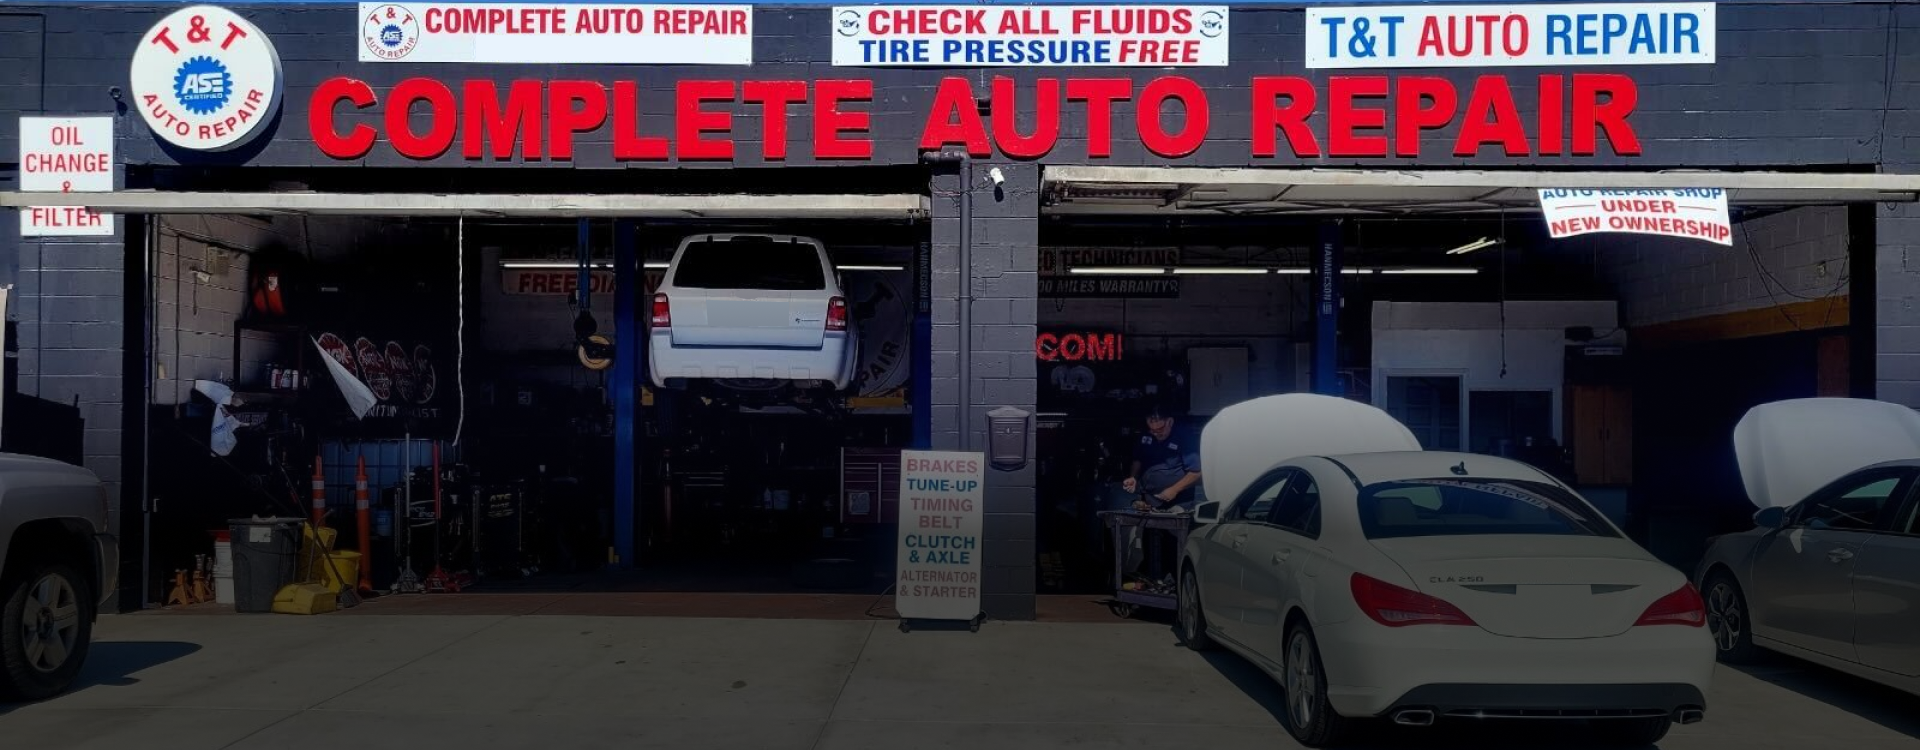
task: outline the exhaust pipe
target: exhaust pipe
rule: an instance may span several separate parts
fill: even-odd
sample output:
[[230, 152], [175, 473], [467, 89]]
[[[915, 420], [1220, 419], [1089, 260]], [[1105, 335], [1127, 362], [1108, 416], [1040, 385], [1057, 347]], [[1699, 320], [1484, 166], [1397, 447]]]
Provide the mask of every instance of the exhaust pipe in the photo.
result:
[[1704, 710], [1696, 708], [1681, 709], [1677, 713], [1677, 722], [1684, 725], [1698, 723], [1704, 720]]
[[1435, 721], [1434, 711], [1430, 709], [1403, 709], [1393, 713], [1391, 718], [1396, 725], [1425, 727], [1433, 725]]

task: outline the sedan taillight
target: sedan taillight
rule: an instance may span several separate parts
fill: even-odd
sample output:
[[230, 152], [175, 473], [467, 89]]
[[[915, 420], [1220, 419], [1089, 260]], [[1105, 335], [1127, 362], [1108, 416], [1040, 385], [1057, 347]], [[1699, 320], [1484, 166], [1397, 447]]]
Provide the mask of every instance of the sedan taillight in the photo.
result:
[[1383, 625], [1394, 627], [1429, 624], [1446, 625], [1475, 625], [1474, 621], [1454, 605], [1436, 597], [1391, 584], [1357, 573], [1351, 577], [1351, 588], [1356, 603], [1370, 618]]
[[847, 331], [848, 313], [845, 298], [836, 296], [830, 299], [826, 323], [826, 331]]
[[1686, 583], [1679, 589], [1654, 602], [1636, 622], [1635, 626], [1670, 624], [1698, 627], [1705, 625], [1707, 616], [1705, 602], [1695, 587], [1690, 583]]
[[655, 328], [666, 328], [671, 327], [671, 315], [668, 297], [662, 293], [658, 293], [653, 297], [651, 317], [651, 325]]

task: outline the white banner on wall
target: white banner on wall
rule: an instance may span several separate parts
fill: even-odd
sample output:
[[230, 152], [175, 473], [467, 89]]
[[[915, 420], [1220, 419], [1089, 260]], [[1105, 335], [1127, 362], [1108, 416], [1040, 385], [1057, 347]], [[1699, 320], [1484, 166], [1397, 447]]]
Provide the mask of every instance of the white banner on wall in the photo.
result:
[[895, 609], [903, 619], [972, 620], [980, 614], [985, 457], [983, 453], [903, 451], [899, 508], [899, 532]]
[[1732, 231], [1726, 190], [1717, 188], [1661, 190], [1544, 189], [1539, 191], [1540, 204], [1552, 238], [1559, 238], [1606, 232], [1645, 234], [1704, 240], [1723, 245], [1732, 245]]
[[1715, 62], [1716, 19], [1714, 3], [1658, 3], [1649, 3], [1357, 7], [1308, 9], [1305, 27], [1305, 60], [1307, 68], [1385, 68], [1711, 64]]
[[599, 3], [560, 4], [379, 2], [360, 4], [356, 25], [360, 62], [572, 64], [670, 64], [749, 65], [753, 63], [753, 14], [751, 5], [651, 5]]
[[[20, 117], [19, 157], [20, 187], [21, 192], [113, 192], [115, 166], [113, 117]], [[20, 209], [21, 236], [111, 236], [116, 233], [112, 215], [97, 213], [84, 207], [62, 206], [58, 207], [29, 207]]]
[[891, 67], [1041, 67], [1054, 66], [1174, 67], [1227, 66], [1229, 13], [1226, 6], [1142, 5], [1032, 6], [845, 6], [832, 9], [834, 66]]

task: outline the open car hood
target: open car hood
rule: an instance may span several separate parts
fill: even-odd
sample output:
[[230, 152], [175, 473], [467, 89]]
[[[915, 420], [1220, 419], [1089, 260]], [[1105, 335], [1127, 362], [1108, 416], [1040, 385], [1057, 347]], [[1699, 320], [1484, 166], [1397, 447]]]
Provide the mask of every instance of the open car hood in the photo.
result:
[[1410, 429], [1379, 408], [1347, 399], [1314, 394], [1296, 393], [1257, 398], [1227, 407], [1211, 419], [1201, 434], [1201, 462], [1207, 497], [1230, 505], [1253, 481], [1279, 465], [1298, 457], [1423, 450]]
[[1754, 407], [1735, 426], [1733, 440], [1742, 480], [1750, 500], [1760, 508], [1789, 506], [1852, 471], [1883, 462], [1904, 459], [1920, 459], [1920, 413], [1906, 406], [1875, 400], [1840, 398], [1814, 398], [1779, 401]]

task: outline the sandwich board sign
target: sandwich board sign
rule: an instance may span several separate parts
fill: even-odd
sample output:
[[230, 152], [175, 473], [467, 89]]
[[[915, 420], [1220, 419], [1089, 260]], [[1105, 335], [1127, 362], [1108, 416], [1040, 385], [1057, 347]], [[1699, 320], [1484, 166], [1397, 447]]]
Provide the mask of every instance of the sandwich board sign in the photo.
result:
[[974, 452], [902, 451], [895, 608], [902, 620], [977, 620], [981, 614], [981, 573], [985, 454]]

